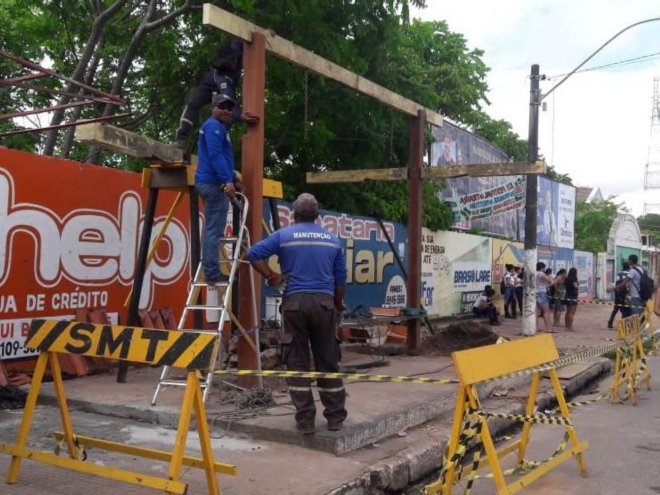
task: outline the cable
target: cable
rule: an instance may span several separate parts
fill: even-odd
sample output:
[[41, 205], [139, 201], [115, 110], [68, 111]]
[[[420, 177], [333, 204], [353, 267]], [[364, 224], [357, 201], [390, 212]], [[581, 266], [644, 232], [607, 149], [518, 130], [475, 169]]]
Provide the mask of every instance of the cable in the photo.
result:
[[[660, 52], [654, 52], [654, 53], [610, 63], [598, 66], [591, 67], [576, 71], [575, 74], [585, 72], [595, 71], [623, 65], [626, 65], [643, 62], [653, 58], [657, 58], [660, 57]], [[568, 73], [564, 73], [553, 76], [547, 76], [546, 79], [549, 80], [553, 80], [568, 75]]]

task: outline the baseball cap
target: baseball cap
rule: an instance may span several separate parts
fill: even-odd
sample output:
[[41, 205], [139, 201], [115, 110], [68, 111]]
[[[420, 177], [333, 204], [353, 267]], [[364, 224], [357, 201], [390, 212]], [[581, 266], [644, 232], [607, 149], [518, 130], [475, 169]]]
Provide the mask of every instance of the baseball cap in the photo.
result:
[[214, 97], [213, 102], [213, 107], [231, 107], [235, 106], [235, 101], [233, 97], [227, 93], [220, 93]]

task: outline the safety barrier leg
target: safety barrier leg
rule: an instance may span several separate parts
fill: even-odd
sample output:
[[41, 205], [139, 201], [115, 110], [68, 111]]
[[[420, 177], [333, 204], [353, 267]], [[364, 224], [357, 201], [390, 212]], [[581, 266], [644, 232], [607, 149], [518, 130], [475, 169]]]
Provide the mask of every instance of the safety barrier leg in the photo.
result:
[[[16, 448], [20, 450], [24, 449], [30, 429], [33, 415], [46, 368], [48, 360], [48, 353], [41, 353], [36, 364], [31, 386], [27, 397], [23, 415], [16, 442]], [[21, 457], [17, 456], [12, 456], [7, 479], [7, 484], [16, 484], [20, 471]]]

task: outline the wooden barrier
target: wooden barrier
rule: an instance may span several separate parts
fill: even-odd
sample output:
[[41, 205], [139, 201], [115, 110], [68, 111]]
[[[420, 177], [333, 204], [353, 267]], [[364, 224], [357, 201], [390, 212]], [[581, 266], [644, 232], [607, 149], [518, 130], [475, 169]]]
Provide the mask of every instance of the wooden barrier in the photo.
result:
[[[214, 461], [200, 382], [200, 372], [208, 370], [217, 353], [218, 337], [214, 334], [51, 320], [33, 320], [26, 345], [40, 351], [15, 445], [0, 443], [0, 452], [13, 456], [6, 483], [13, 484], [17, 482], [22, 458], [62, 468], [146, 487], [162, 490], [167, 494], [186, 494], [188, 485], [180, 480], [182, 465], [205, 469], [209, 495], [218, 495], [220, 491], [215, 472], [236, 475], [236, 466]], [[162, 451], [74, 434], [64, 390], [58, 353], [108, 358], [160, 366], [165, 365], [188, 369], [187, 382], [182, 403], [175, 443], [172, 452]], [[41, 384], [48, 364], [51, 370], [64, 431], [55, 435], [68, 449], [69, 458], [27, 448], [26, 444]], [[168, 477], [160, 477], [84, 462], [78, 449], [84, 445], [145, 458], [169, 462]], [[202, 458], [185, 456], [186, 439], [194, 412], [202, 453]]]
[[[467, 479], [469, 490], [477, 476], [477, 470], [487, 463], [491, 471], [487, 477], [493, 477], [499, 495], [513, 494], [568, 459], [575, 457], [581, 473], [586, 477], [587, 469], [582, 454], [588, 447], [588, 443], [579, 441], [571, 420], [556, 369], [543, 367], [560, 357], [550, 334], [452, 353], [454, 365], [459, 378], [459, 386], [451, 435], [443, 460], [443, 466], [439, 480], [425, 487], [424, 493], [450, 495], [454, 482]], [[477, 390], [477, 384], [511, 374], [532, 374], [530, 390], [524, 415], [493, 414], [482, 410]], [[551, 424], [563, 426], [566, 430], [564, 439], [555, 453], [547, 460], [540, 462], [528, 461], [525, 457], [532, 424]], [[489, 416], [525, 422], [520, 438], [497, 451], [487, 423]], [[549, 415], [534, 411], [542, 372], [548, 372], [558, 403], [560, 415]], [[512, 452], [517, 452], [517, 467], [504, 471], [499, 459]], [[469, 467], [464, 467], [463, 461], [470, 449], [474, 451], [472, 462]], [[508, 485], [504, 476], [522, 474]], [[485, 458], [480, 457], [485, 450]]]

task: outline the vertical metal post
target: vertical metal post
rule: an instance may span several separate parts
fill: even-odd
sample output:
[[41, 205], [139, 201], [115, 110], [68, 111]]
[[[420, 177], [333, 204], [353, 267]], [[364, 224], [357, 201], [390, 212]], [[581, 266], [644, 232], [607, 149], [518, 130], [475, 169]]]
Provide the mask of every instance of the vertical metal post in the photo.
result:
[[[523, 334], [528, 336], [536, 333], [537, 329], [536, 306], [536, 274], [537, 252], [537, 212], [538, 178], [536, 174], [527, 175], [526, 183], [524, 263], [525, 274], [524, 281]], [[541, 97], [539, 86], [540, 76], [539, 65], [535, 64], [531, 66], [530, 83], [529, 127], [528, 138], [528, 161], [533, 164], [538, 158], [539, 108]]]
[[[417, 308], [420, 302], [421, 290], [421, 266], [422, 214], [423, 210], [422, 199], [422, 179], [421, 175], [424, 153], [424, 133], [426, 122], [426, 113], [420, 109], [417, 116], [412, 121], [410, 132], [410, 154], [408, 170], [408, 246], [407, 250], [408, 264], [407, 295], [407, 306]], [[410, 319], [407, 324], [407, 349], [412, 350], [417, 348], [420, 338], [420, 319]]]
[[[252, 42], [244, 44], [243, 108], [245, 112], [258, 117], [258, 123], [250, 125], [242, 141], [242, 173], [247, 197], [251, 203], [247, 223], [251, 241], [256, 242], [262, 238], [263, 196], [264, 126], [265, 100], [265, 37], [258, 33], [253, 33]], [[248, 265], [243, 265], [240, 272], [239, 305], [239, 317], [245, 328], [250, 329], [258, 325], [260, 321], [253, 321], [252, 302], [253, 296], [260, 311], [260, 286], [256, 281], [254, 296], [252, 292], [249, 277], [253, 276]], [[238, 369], [256, 369], [257, 357], [245, 338], [241, 337], [238, 343]], [[242, 377], [241, 384], [245, 386], [253, 386], [255, 382], [254, 377]]]
[[[200, 261], [200, 235], [199, 222], [200, 220], [198, 196], [194, 186], [189, 186], [190, 216], [190, 269], [191, 279], [193, 279]], [[193, 311], [193, 328], [202, 329], [202, 313], [199, 311]], [[200, 291], [194, 304], [201, 304], [201, 291]]]
[[[138, 313], [146, 265], [146, 261], [150, 245], [153, 226], [158, 195], [158, 189], [153, 187], [149, 189], [148, 200], [139, 248], [138, 255], [136, 262], [132, 291], [126, 323], [127, 326], [132, 326], [138, 324]], [[128, 362], [123, 360], [119, 362], [117, 377], [117, 383], [126, 383], [127, 379]]]

